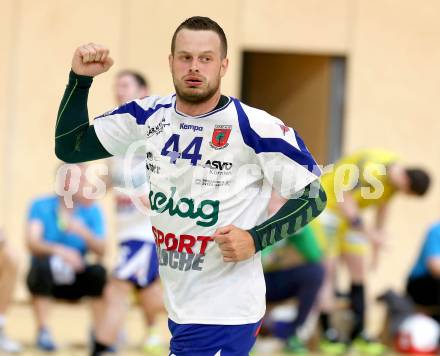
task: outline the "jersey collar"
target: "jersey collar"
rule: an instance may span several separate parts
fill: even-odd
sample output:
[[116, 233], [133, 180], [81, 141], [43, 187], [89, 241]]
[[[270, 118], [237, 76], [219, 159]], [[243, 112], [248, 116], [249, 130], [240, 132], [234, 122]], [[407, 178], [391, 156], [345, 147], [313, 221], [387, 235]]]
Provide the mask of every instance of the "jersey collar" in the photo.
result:
[[196, 118], [194, 119], [204, 118], [212, 115], [228, 107], [232, 100], [230, 97], [223, 95], [222, 94], [218, 103], [214, 109], [207, 113], [196, 116], [193, 116], [187, 115], [178, 111], [176, 107], [176, 95], [175, 93], [172, 97], [172, 103], [175, 113], [179, 115], [180, 116], [187, 118]]

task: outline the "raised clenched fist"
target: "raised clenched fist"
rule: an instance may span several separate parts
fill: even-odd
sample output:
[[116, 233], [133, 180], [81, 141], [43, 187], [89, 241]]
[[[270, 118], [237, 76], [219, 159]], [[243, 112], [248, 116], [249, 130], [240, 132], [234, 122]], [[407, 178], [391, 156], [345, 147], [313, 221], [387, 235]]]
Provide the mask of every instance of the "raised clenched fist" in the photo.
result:
[[93, 43], [89, 43], [81, 46], [76, 49], [72, 61], [72, 68], [73, 72], [79, 75], [89, 76], [93, 77], [105, 72], [113, 65], [113, 59], [109, 55], [109, 50], [105, 47], [101, 45]]

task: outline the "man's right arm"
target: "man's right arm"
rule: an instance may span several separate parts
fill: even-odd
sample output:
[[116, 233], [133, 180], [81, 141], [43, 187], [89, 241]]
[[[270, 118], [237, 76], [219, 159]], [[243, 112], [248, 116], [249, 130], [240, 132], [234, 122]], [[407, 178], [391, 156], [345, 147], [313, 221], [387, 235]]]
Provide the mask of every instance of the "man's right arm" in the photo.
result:
[[43, 235], [44, 228], [42, 223], [36, 219], [32, 219], [28, 223], [26, 235], [27, 245], [31, 254], [32, 255], [37, 257], [58, 255], [75, 270], [78, 271], [82, 270], [84, 265], [82, 257], [77, 251], [59, 244], [51, 243], [44, 240]]
[[100, 142], [96, 134], [94, 127], [89, 122], [87, 103], [89, 89], [92, 83], [94, 77], [108, 70], [114, 62], [110, 59], [108, 49], [96, 44], [90, 43], [76, 49], [72, 61], [72, 70], [69, 76], [69, 81], [59, 108], [55, 131], [55, 152], [57, 157], [64, 162], [75, 163], [110, 157], [111, 155], [103, 146]]
[[102, 145], [97, 136], [93, 125], [89, 125], [89, 119], [87, 105], [88, 94], [93, 78], [85, 76], [78, 75], [71, 71], [69, 77], [69, 81], [59, 108], [55, 132], [55, 152], [57, 157], [61, 160], [68, 163], [75, 163], [88, 161], [110, 157], [111, 155]]
[[26, 234], [27, 245], [31, 254], [35, 256], [49, 256], [54, 254], [58, 245], [50, 243], [44, 241], [42, 237], [43, 233], [43, 227], [42, 223], [36, 220], [32, 220], [28, 222]]

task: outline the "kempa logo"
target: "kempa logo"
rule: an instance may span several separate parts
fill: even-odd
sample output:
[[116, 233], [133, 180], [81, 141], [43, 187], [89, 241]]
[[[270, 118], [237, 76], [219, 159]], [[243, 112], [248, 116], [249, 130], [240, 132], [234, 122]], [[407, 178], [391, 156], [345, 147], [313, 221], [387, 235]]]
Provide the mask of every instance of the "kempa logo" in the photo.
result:
[[203, 127], [194, 125], [187, 124], [181, 123], [180, 125], [180, 129], [189, 130], [193, 130], [193, 132], [199, 131], [200, 132], [204, 131], [203, 130]]
[[171, 216], [177, 215], [182, 218], [188, 218], [194, 220], [200, 219], [195, 223], [200, 226], [209, 227], [215, 225], [218, 220], [219, 208], [220, 202], [217, 200], [204, 200], [196, 207], [193, 199], [189, 198], [181, 198], [174, 203], [174, 196], [176, 192], [176, 187], [171, 187], [171, 195], [169, 198], [162, 192], [155, 192], [151, 190], [149, 194], [149, 199], [152, 210], [160, 213], [167, 212]]

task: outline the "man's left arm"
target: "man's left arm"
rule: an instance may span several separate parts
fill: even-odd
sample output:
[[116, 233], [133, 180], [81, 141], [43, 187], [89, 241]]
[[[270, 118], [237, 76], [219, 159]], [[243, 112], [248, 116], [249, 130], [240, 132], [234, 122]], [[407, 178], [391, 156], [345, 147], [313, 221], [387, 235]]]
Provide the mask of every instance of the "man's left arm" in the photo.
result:
[[105, 253], [105, 233], [104, 224], [101, 212], [96, 206], [92, 208], [91, 221], [90, 226], [75, 218], [70, 221], [68, 228], [69, 231], [79, 235], [83, 239], [86, 244], [88, 249], [99, 257], [103, 257]]
[[73, 219], [70, 223], [67, 230], [78, 235], [83, 239], [86, 244], [88, 249], [100, 257], [104, 256], [105, 250], [105, 244], [104, 240], [99, 237], [88, 227], [79, 220]]
[[281, 240], [290, 237], [303, 227], [307, 225], [323, 211], [326, 205], [327, 198], [325, 192], [320, 184], [319, 179], [304, 188], [301, 195], [297, 198], [288, 199], [286, 203], [280, 208], [276, 214], [261, 224], [247, 231], [251, 234], [255, 247], [255, 252], [261, 251], [268, 246], [272, 245]]
[[248, 230], [241, 229], [233, 225], [231, 225], [217, 229], [213, 237], [220, 248], [225, 262], [236, 262], [250, 258], [257, 252], [295, 234], [296, 232], [309, 223], [323, 211], [326, 205], [326, 194], [319, 182], [315, 181], [306, 187], [298, 198], [288, 199], [286, 203], [279, 209], [277, 213], [262, 223]]
[[287, 198], [286, 203], [280, 208], [276, 214], [260, 224], [248, 230], [244, 230], [231, 225], [216, 230], [214, 238], [221, 250], [225, 262], [237, 262], [251, 257], [257, 252], [281, 240], [289, 237], [310, 222], [324, 210], [327, 201], [325, 192], [319, 181], [320, 169], [300, 137], [294, 130], [283, 125], [281, 121], [269, 116], [255, 123], [254, 127], [248, 128], [254, 133], [244, 135], [246, 144], [254, 149], [263, 172], [264, 178], [281, 197]]

